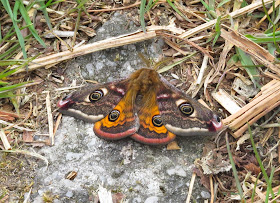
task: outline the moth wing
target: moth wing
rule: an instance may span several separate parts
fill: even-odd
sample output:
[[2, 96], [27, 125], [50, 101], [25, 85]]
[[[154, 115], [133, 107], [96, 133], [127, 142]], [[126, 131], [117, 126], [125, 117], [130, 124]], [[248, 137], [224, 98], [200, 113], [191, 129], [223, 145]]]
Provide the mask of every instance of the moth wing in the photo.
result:
[[[133, 90], [129, 90], [129, 81], [127, 79], [103, 84], [89, 85], [74, 92], [58, 102], [59, 111], [64, 114], [92, 123], [95, 123], [94, 127], [94, 131], [97, 136], [107, 139], [120, 139], [136, 132], [139, 126], [139, 122], [137, 117], [134, 112], [134, 102], [136, 94]], [[119, 119], [113, 120], [117, 115]]]
[[222, 124], [219, 117], [210, 110], [175, 87], [166, 80], [160, 75], [161, 86], [160, 84], [157, 93], [157, 101], [159, 108], [160, 114], [164, 123], [166, 128], [173, 133], [177, 135], [185, 136], [202, 135], [212, 135], [222, 128]]
[[111, 112], [114, 107], [119, 103], [124, 96], [128, 89], [128, 80], [121, 80], [117, 82], [113, 82], [102, 84], [91, 84], [81, 88], [78, 90], [67, 96], [58, 102], [57, 106], [59, 107], [59, 111], [64, 114], [83, 120], [87, 122], [92, 123], [102, 119]]
[[114, 108], [106, 117], [99, 121], [95, 123], [94, 128], [93, 128], [96, 135], [102, 138], [110, 140], [115, 140], [123, 138], [129, 136], [133, 134], [138, 130], [139, 126], [139, 122], [138, 118], [135, 113], [134, 106], [135, 98], [137, 93], [133, 90], [129, 90], [126, 94]]
[[140, 125], [138, 131], [130, 137], [133, 139], [139, 142], [146, 144], [155, 145], [162, 144], [166, 144], [174, 140], [176, 136], [172, 133], [167, 130], [163, 124], [158, 107], [156, 100], [156, 94], [154, 90], [151, 90], [145, 94], [142, 100], [143, 102], [139, 109], [140, 109], [138, 113], [139, 121]]

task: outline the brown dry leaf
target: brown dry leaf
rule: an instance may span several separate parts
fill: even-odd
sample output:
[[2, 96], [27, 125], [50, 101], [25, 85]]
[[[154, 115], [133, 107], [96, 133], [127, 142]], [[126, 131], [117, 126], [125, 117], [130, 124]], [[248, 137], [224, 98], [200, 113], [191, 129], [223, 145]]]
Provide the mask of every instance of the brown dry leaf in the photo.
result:
[[203, 173], [208, 175], [213, 174], [217, 174], [222, 172], [226, 172], [230, 171], [232, 167], [227, 157], [225, 157], [219, 152], [220, 153], [215, 153], [212, 151], [210, 151], [207, 155], [203, 157], [199, 160], [199, 159], [195, 161], [196, 168], [197, 167], [201, 167], [203, 171]]
[[22, 138], [24, 142], [26, 142], [30, 143], [34, 141], [33, 136], [34, 132], [28, 131], [23, 131], [23, 137]]
[[201, 170], [201, 168], [194, 168], [193, 171], [199, 178], [200, 176], [200, 182], [203, 186], [209, 190], [210, 190], [210, 181], [209, 176], [204, 174]]
[[178, 145], [176, 141], [174, 141], [170, 143], [167, 145], [167, 150], [180, 150], [181, 149]]
[[251, 171], [254, 175], [258, 175], [261, 171], [260, 167], [255, 165], [254, 163], [249, 163], [246, 165], [244, 165], [244, 169], [245, 168], [249, 171]]
[[14, 121], [16, 117], [17, 118], [22, 117], [24, 116], [19, 116], [18, 114], [8, 111], [6, 111], [0, 110], [0, 118], [1, 120], [10, 121]]

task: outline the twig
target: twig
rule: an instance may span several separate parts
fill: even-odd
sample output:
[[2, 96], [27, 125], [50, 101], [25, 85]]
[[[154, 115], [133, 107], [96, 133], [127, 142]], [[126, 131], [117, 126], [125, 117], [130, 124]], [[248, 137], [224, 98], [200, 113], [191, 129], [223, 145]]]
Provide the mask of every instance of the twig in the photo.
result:
[[54, 137], [53, 124], [53, 120], [51, 108], [51, 105], [49, 92], [47, 92], [46, 101], [46, 105], [48, 117], [49, 133], [50, 141], [51, 143], [49, 144], [54, 145]]
[[[253, 11], [254, 10], [262, 7], [262, 1], [258, 1], [256, 2], [251, 4], [235, 11], [234, 11], [227, 15], [232, 18], [235, 18]], [[183, 38], [188, 38], [198, 33], [211, 27], [216, 24], [217, 20], [218, 19], [215, 19], [194, 28], [186, 32], [179, 36]], [[271, 3], [275, 0], [264, 0], [264, 4], [266, 5]]]
[[6, 135], [3, 129], [1, 129], [0, 132], [0, 136], [4, 146], [5, 150], [11, 150], [11, 147]]
[[250, 54], [251, 55], [262, 64], [274, 72], [279, 76], [280, 76], [280, 66], [277, 64], [275, 64], [276, 58], [266, 50], [256, 43], [248, 39], [244, 36], [236, 31], [232, 31], [228, 32], [223, 29], [221, 31], [221, 36], [225, 39], [229, 41], [236, 46], [241, 49], [245, 52]]
[[196, 84], [200, 84], [204, 74], [205, 70], [206, 70], [209, 57], [206, 55], [204, 55], [203, 61], [201, 66], [199, 74], [197, 79]]
[[34, 130], [27, 128], [18, 126], [17, 124], [12, 124], [8, 122], [4, 121], [0, 119], [0, 124], [7, 125], [8, 126], [12, 126], [12, 127], [17, 129], [21, 131], [34, 131]]
[[53, 132], [54, 136], [55, 135], [61, 120], [62, 116], [62, 115], [60, 112], [57, 118], [57, 122], [56, 120], [55, 126]]
[[212, 173], [209, 177], [210, 181], [210, 186], [211, 194], [211, 198], [210, 203], [214, 203], [214, 191], [213, 180], [213, 176]]
[[189, 188], [188, 195], [186, 201], [186, 203], [190, 203], [190, 201], [192, 193], [195, 180], [196, 176], [195, 172], [194, 174], [193, 172], [192, 176]]
[[251, 125], [257, 121], [260, 118], [265, 115], [270, 111], [280, 105], [280, 81], [276, 80], [272, 80], [263, 87], [261, 92], [256, 95], [255, 98], [237, 112], [223, 120], [224, 123], [234, 132], [233, 134], [235, 138], [239, 137], [246, 131], [248, 127], [247, 122]]
[[[33, 60], [28, 67], [28, 70], [31, 71], [39, 68], [70, 59], [83, 55], [110, 48], [121, 46], [146, 40], [156, 37], [156, 32], [154, 31], [146, 31], [148, 32], [144, 33], [141, 31], [137, 31], [137, 32], [110, 38], [93, 43], [81, 46], [77, 48], [73, 48], [73, 51], [69, 51], [69, 50], [47, 56]], [[21, 72], [25, 72], [25, 69], [19, 69], [18, 71], [13, 74], [16, 74]]]
[[14, 153], [18, 153], [31, 156], [38, 158], [42, 160], [46, 163], [46, 166], [48, 166], [48, 160], [43, 156], [35, 152], [31, 152], [24, 150], [20, 150], [17, 149], [13, 150], [1, 150], [0, 152], [5, 152]]

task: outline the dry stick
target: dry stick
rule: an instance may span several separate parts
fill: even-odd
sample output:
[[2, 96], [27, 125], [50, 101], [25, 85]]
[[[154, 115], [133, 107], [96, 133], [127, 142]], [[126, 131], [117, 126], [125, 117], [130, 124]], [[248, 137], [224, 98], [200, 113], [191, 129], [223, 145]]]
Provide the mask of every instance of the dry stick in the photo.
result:
[[244, 36], [236, 31], [234, 31], [228, 32], [223, 29], [221, 31], [221, 35], [224, 39], [229, 41], [236, 46], [241, 49], [245, 52], [248, 53], [258, 60], [259, 62], [267, 67], [278, 75], [280, 76], [280, 67], [278, 64], [274, 64], [276, 60], [276, 58], [266, 50], [256, 43], [248, 39]]
[[190, 200], [193, 189], [194, 183], [196, 176], [195, 172], [194, 174], [193, 172], [192, 176], [189, 188], [188, 195], [186, 201], [186, 203], [190, 203]]
[[[111, 38], [82, 46], [77, 48], [74, 48], [72, 52], [68, 50], [60, 53], [54, 54], [33, 60], [28, 67], [28, 70], [31, 71], [36, 69], [42, 67], [55, 63], [56, 63], [77, 57], [83, 55], [110, 48], [121, 46], [128, 44], [134, 43], [145, 40], [151, 39], [157, 36], [155, 31], [148, 31], [145, 33], [139, 31], [134, 33], [133, 33]], [[19, 69], [15, 74], [18, 73], [23, 72], [26, 70], [24, 69]]]
[[204, 55], [203, 61], [201, 67], [198, 77], [196, 81], [196, 84], [200, 85], [199, 84], [201, 83], [205, 70], [206, 70], [209, 57], [206, 55]]
[[229, 126], [230, 129], [234, 131], [233, 136], [236, 138], [240, 137], [247, 129], [248, 127], [247, 122], [251, 125], [257, 121], [260, 118], [266, 114], [273, 109], [280, 105], [280, 81], [274, 80], [273, 80], [263, 87], [261, 92], [252, 100], [246, 105], [242, 108], [236, 113], [230, 116], [223, 120], [224, 123]]
[[214, 196], [215, 198], [214, 193], [214, 188], [213, 179], [213, 175], [211, 174], [209, 178], [210, 178], [210, 184], [211, 196], [210, 203], [214, 203]]
[[50, 95], [48, 91], [47, 93], [46, 100], [46, 105], [48, 117], [49, 131], [49, 135], [51, 143], [51, 145], [54, 145], [54, 138], [53, 123], [53, 119], [51, 109]]
[[5, 150], [11, 150], [11, 147], [9, 142], [7, 138], [3, 129], [1, 129], [0, 132], [0, 137], [3, 143]]
[[[266, 91], [263, 96], [262, 92], [261, 94], [262, 95], [254, 98], [251, 102], [244, 106], [241, 110], [234, 114], [230, 116], [225, 119], [224, 120], [225, 123], [227, 123], [237, 118], [245, 113], [251, 108], [255, 106], [263, 100], [266, 98], [264, 97], [273, 94], [275, 92], [280, 91], [276, 88], [277, 86], [273, 85], [271, 86], [272, 82], [271, 84], [270, 82], [266, 85], [264, 86], [266, 87], [264, 88], [272, 86], [271, 87], [272, 91], [268, 92]], [[280, 80], [279, 82], [279, 89], [280, 87]]]
[[[272, 107], [270, 106], [278, 107], [274, 105], [274, 104], [280, 101], [280, 91], [278, 90], [279, 91], [275, 94], [271, 94], [270, 96], [266, 97], [259, 103], [249, 109], [245, 112], [237, 119], [233, 121], [230, 125], [230, 127], [234, 130], [241, 127], [242, 125], [243, 124], [239, 122], [243, 120], [245, 121], [245, 122], [251, 119], [256, 115], [260, 113], [265, 109], [269, 109]], [[245, 108], [247, 106], [246, 104]], [[262, 98], [264, 97], [259, 97]], [[260, 105], [261, 104], [263, 105]]]
[[[262, 7], [262, 1], [258, 1], [258, 2], [253, 3], [247, 6], [232, 12], [229, 14], [227, 15], [230, 16], [231, 18], [235, 18], [241, 16], [241, 15], [249, 13], [261, 7]], [[202, 31], [203, 30], [207, 29], [211, 27], [216, 24], [217, 20], [218, 19], [215, 19], [194, 28], [186, 32], [179, 36], [183, 38], [188, 38]], [[264, 4], [266, 5], [271, 3], [275, 0], [264, 0]]]
[[[261, 113], [259, 114], [251, 120], [247, 122], [251, 125], [257, 121], [259, 119], [275, 108], [280, 105], [280, 101], [278, 101], [278, 102], [271, 106]], [[239, 137], [248, 129], [248, 125], [246, 124], [244, 124], [241, 128], [234, 133], [234, 134], [236, 138]]]
[[193, 42], [182, 38], [179, 36], [172, 35], [167, 33], [157, 32], [158, 37], [159, 36], [163, 36], [165, 38], [167, 37], [180, 39], [181, 40], [187, 44], [190, 44], [188, 45], [195, 47], [193, 48], [197, 48], [200, 51], [212, 59], [210, 60], [213, 60], [213, 58], [206, 49], [203, 48], [199, 46]]
[[55, 135], [61, 120], [62, 116], [62, 115], [60, 112], [57, 118], [57, 122], [56, 120], [55, 126], [53, 132], [54, 136]]
[[212, 92], [212, 95], [215, 100], [219, 103], [231, 114], [233, 114], [239, 111], [241, 108], [236, 102], [232, 96], [228, 94], [225, 90], [220, 88], [218, 92]]
[[17, 124], [13, 124], [2, 120], [0, 118], [0, 124], [7, 125], [8, 126], [12, 126], [12, 127], [17, 129], [21, 131], [34, 131], [34, 130], [27, 128], [18, 126]]

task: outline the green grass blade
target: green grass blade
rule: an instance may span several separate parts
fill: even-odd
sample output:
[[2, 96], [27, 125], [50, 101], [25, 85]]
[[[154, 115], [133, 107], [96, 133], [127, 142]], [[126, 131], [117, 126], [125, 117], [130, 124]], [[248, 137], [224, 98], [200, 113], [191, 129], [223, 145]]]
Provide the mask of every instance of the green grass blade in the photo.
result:
[[267, 185], [266, 198], [265, 202], [268, 202], [269, 198], [269, 196], [270, 192], [268, 191], [273, 191], [272, 188], [272, 182], [275, 169], [276, 168], [272, 167], [271, 172], [269, 179], [269, 184]]
[[0, 66], [5, 66], [18, 65], [22, 64], [23, 60], [1, 60], [0, 62]]
[[158, 73], [162, 73], [169, 70], [175, 66], [178, 65], [186, 60], [191, 57], [195, 55], [197, 52], [194, 52], [190, 54], [191, 55], [186, 56], [180, 60], [170, 65], [164, 67], [157, 71]]
[[8, 82], [5, 82], [0, 80], [0, 86], [3, 86], [8, 84]]
[[29, 25], [28, 27], [30, 31], [36, 40], [45, 48], [46, 48], [46, 46], [44, 42], [39, 36], [33, 25], [33, 24], [30, 19], [26, 9], [25, 8], [22, 2], [20, 2], [19, 9], [21, 14], [25, 21], [27, 25]]
[[[25, 50], [25, 46], [24, 39], [17, 24], [16, 20], [16, 16], [14, 16], [10, 6], [9, 1], [5, 0], [1, 0], [2, 3], [5, 9], [12, 20], [13, 25], [17, 35], [18, 40], [22, 50], [24, 58], [27, 58], [27, 55]], [[14, 13], [16, 10], [16, 9], [14, 9]], [[14, 7], [16, 8], [16, 6]]]
[[262, 37], [256, 37], [248, 34], [244, 36], [246, 37], [252, 41], [256, 43], [274, 43], [274, 41], [276, 42], [280, 42], [280, 36], [278, 37], [279, 36], [273, 37], [271, 37], [267, 35]]
[[250, 138], [252, 145], [254, 153], [259, 165], [260, 165], [261, 170], [264, 177], [266, 181], [267, 185], [269, 185], [270, 183], [270, 186], [268, 186], [270, 188], [270, 191], [269, 191], [271, 194], [273, 199], [275, 197], [273, 192], [272, 189], [269, 179], [267, 174], [263, 165], [260, 157], [256, 148], [253, 137], [250, 125], [248, 123], [248, 129], [250, 136]]
[[224, 0], [218, 4], [217, 7], [218, 8], [222, 7], [223, 5], [231, 1], [232, 0]]
[[200, 1], [207, 10], [210, 11], [210, 7], [209, 6], [205, 1], [201, 0]]
[[140, 22], [143, 32], [146, 32], [145, 23], [145, 19], [144, 18], [145, 12], [146, 0], [141, 0], [140, 9]]
[[243, 196], [243, 191], [239, 180], [238, 177], [237, 171], [235, 165], [230, 148], [228, 140], [228, 136], [226, 134], [226, 144], [229, 157], [232, 168], [233, 173], [237, 189], [238, 189], [238, 192], [241, 200], [242, 202]]
[[14, 45], [9, 49], [0, 55], [0, 60], [4, 60], [6, 56], [10, 55], [10, 54], [15, 52], [16, 51], [20, 48], [20, 44], [18, 43]]
[[48, 13], [46, 9], [46, 7], [43, 1], [40, 1], [38, 2], [39, 4], [42, 9], [41, 9], [44, 15], [46, 22], [50, 31], [51, 30], [53, 29], [51, 23], [50, 19], [48, 15]]
[[241, 63], [249, 76], [251, 80], [254, 84], [256, 87], [261, 88], [260, 84], [258, 83], [260, 79], [258, 70], [255, 66], [250, 56], [240, 49], [241, 48], [236, 47], [236, 51], [239, 56]]
[[146, 7], [145, 12], [145, 13], [151, 9], [159, 0], [153, 1], [154, 0], [149, 0], [149, 1]]
[[176, 12], [188, 22], [191, 22], [185, 15], [180, 12], [177, 8], [170, 0], [166, 0], [168, 3], [174, 10]]
[[215, 33], [216, 31], [215, 37], [214, 37], [212, 46], [214, 47], [215, 44], [219, 37], [221, 33], [220, 20], [221, 22], [221, 16], [218, 16], [217, 21], [215, 24]]
[[252, 191], [251, 200], [252, 203], [254, 202], [255, 195], [256, 191], [257, 183], [261, 174], [260, 172], [257, 177], [255, 184], [254, 182], [254, 187]]
[[1, 87], [0, 88], [0, 93], [2, 93], [14, 90], [28, 83], [31, 83], [29, 82], [21, 82], [23, 83], [19, 83], [7, 86]]

